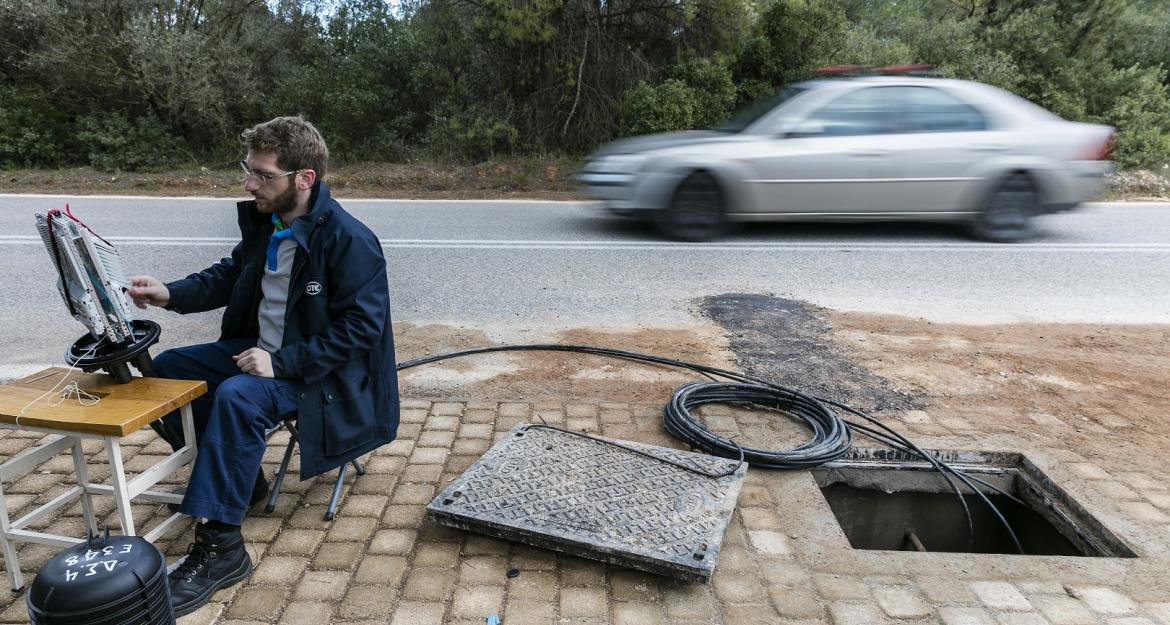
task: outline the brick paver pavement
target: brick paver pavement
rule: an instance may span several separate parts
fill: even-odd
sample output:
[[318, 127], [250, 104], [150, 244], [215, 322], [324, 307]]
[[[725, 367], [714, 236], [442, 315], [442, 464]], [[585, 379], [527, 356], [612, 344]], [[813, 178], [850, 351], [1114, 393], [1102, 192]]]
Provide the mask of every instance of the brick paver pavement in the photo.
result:
[[[1170, 475], [1128, 472], [1123, 457], [1110, 466], [1092, 462], [1024, 430], [1048, 428], [1041, 419], [1023, 422], [1018, 438], [998, 440], [1025, 453], [1139, 552], [1140, 559], [1115, 559], [857, 551], [849, 547], [808, 473], [750, 470], [711, 585], [686, 583], [439, 526], [424, 517], [426, 503], [517, 422], [544, 422], [641, 442], [680, 447], [657, 422], [661, 405], [581, 402], [553, 403], [405, 400], [399, 439], [365, 458], [369, 474], [351, 480], [335, 522], [321, 520], [333, 481], [327, 476], [301, 483], [295, 479], [296, 460], [274, 513], [253, 512], [243, 527], [257, 569], [248, 581], [216, 595], [208, 606], [180, 620], [180, 625], [320, 624], [333, 622], [406, 625], [483, 623], [487, 614], [497, 613], [506, 625], [573, 624], [687, 625], [940, 623], [947, 625], [1170, 625]], [[977, 422], [913, 412], [886, 416], [890, 424], [935, 448], [987, 449]], [[71, 478], [68, 459], [56, 458], [7, 484], [9, 514], [23, 513], [64, 491]], [[760, 412], [711, 406], [707, 416], [713, 429], [750, 432], [764, 421]], [[149, 429], [132, 436], [124, 447], [128, 467], [145, 467], [166, 450]], [[0, 623], [28, 623], [23, 594], [0, 589]], [[22, 431], [0, 433], [0, 454], [7, 457], [33, 445], [42, 437]], [[81, 533], [80, 506], [71, 505], [41, 527]], [[56, 550], [27, 543], [19, 548], [25, 572], [35, 572]], [[192, 533], [182, 526], [157, 543], [172, 559], [183, 553]], [[162, 507], [136, 505], [135, 516], [147, 529], [166, 516]], [[278, 434], [264, 460], [271, 477], [287, 439]], [[106, 477], [99, 447], [89, 445], [94, 476]], [[100, 497], [97, 506], [106, 523], [116, 525], [112, 502]]]

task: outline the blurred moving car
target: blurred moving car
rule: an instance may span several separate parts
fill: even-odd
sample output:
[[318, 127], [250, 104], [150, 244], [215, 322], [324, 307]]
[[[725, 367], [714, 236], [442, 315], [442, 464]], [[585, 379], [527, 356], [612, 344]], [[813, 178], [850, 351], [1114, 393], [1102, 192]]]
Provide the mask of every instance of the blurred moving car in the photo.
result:
[[941, 220], [965, 222], [979, 239], [1007, 242], [1031, 237], [1034, 216], [1071, 209], [1098, 193], [1105, 173], [1112, 169], [1113, 127], [1067, 121], [1005, 90], [975, 82], [897, 74], [904, 68], [881, 68], [882, 74], [819, 79], [788, 86], [773, 98], [741, 111], [719, 129], [650, 135], [611, 142], [591, 155], [577, 179], [589, 197], [602, 200], [609, 213], [653, 220], [666, 235], [679, 240], [699, 241], [716, 238], [736, 222], [787, 220]]

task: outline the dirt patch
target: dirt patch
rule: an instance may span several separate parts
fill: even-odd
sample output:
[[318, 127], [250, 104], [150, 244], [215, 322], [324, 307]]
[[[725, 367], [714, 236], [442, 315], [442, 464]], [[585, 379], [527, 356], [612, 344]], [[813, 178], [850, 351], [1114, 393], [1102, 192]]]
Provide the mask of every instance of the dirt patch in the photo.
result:
[[[1020, 324], [982, 325], [943, 324], [900, 316], [838, 312], [765, 295], [726, 294], [702, 299], [701, 311], [724, 327], [740, 369], [800, 391], [836, 400], [886, 419], [900, 419], [911, 437], [979, 434], [994, 445], [1022, 437], [1060, 440], [1060, 446], [1107, 466], [1122, 457], [1161, 471], [1165, 451], [1170, 451], [1170, 435], [1162, 426], [1170, 409], [1170, 399], [1164, 391], [1170, 364], [1170, 325]], [[769, 443], [793, 439], [791, 424], [777, 418], [755, 418], [767, 427], [740, 441]]]
[[834, 340], [832, 327], [826, 310], [797, 301], [757, 294], [721, 294], [700, 300], [701, 312], [724, 327], [737, 361], [736, 369], [804, 393], [832, 399], [865, 411], [903, 410], [919, 408], [921, 404], [916, 397], [856, 362], [854, 356], [841, 348]]
[[[686, 328], [574, 329], [539, 338], [539, 342], [603, 346], [678, 358], [751, 373], [804, 392], [824, 396], [902, 423], [896, 426], [917, 440], [934, 436], [977, 436], [993, 449], [1030, 440], [1065, 449], [1104, 466], [1126, 465], [1132, 471], [1162, 472], [1170, 438], [1163, 426], [1170, 404], [1164, 389], [1170, 365], [1170, 325], [1117, 326], [1070, 324], [959, 325], [895, 316], [837, 312], [761, 295], [729, 294], [703, 299], [699, 309], [714, 322]], [[624, 402], [663, 405], [678, 385], [698, 379], [696, 374], [589, 355], [557, 352], [527, 352], [476, 356], [428, 365], [402, 373], [403, 396], [474, 401]], [[737, 405], [703, 411], [710, 427], [745, 444], [776, 448], [789, 447], [808, 438], [808, 428], [765, 409]], [[500, 343], [487, 333], [448, 325], [396, 325], [400, 359]]]
[[829, 315], [836, 341], [862, 366], [921, 399], [931, 421], [945, 425], [954, 418], [983, 433], [1017, 433], [1062, 439], [1066, 447], [1089, 459], [1117, 461], [1120, 454], [1136, 466], [1162, 470], [1170, 439], [1164, 426], [1170, 405], [1165, 389], [1170, 363], [1170, 325], [1009, 324], [986, 326], [944, 324], [893, 316], [837, 312]]
[[[485, 354], [447, 360], [402, 371], [400, 382], [401, 394], [410, 397], [485, 400], [624, 402], [666, 403], [678, 385], [701, 378], [685, 370], [581, 353], [532, 351]], [[732, 367], [720, 330], [713, 326], [697, 325], [689, 328], [618, 328], [596, 329], [583, 328], [561, 331], [539, 341], [544, 343], [606, 347], [679, 359], [720, 367]], [[399, 361], [430, 355], [498, 344], [485, 332], [445, 325], [395, 324], [395, 333]]]
[[[582, 200], [573, 177], [582, 165], [577, 158], [532, 158], [508, 159], [468, 165], [445, 163], [361, 164], [332, 167], [326, 180], [338, 198], [450, 199], [519, 199]], [[103, 172], [88, 168], [49, 170], [17, 170], [0, 172], [5, 192], [86, 195], [90, 194], [237, 197], [242, 194], [241, 170], [234, 164], [215, 169], [201, 168], [152, 173]]]

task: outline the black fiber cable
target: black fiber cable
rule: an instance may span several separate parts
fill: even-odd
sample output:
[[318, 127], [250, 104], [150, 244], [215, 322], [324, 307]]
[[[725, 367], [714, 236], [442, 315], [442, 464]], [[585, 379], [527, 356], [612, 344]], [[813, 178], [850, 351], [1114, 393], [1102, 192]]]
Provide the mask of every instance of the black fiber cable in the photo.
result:
[[[1006, 529], [1019, 553], [1023, 554], [1023, 548], [1017, 536], [1006, 519], [999, 510], [982, 491], [973, 484], [971, 479], [965, 473], [954, 468], [921, 449], [904, 436], [867, 414], [840, 403], [829, 400], [824, 400], [828, 403], [861, 417], [882, 429], [912, 451], [929, 462], [946, 478], [949, 473], [960, 480], [979, 498], [983, 501]], [[974, 534], [973, 520], [962, 493], [954, 483], [948, 477], [948, 481], [952, 486], [966, 511], [969, 528], [969, 546], [973, 540]]]
[[[852, 428], [862, 431], [870, 438], [884, 443], [894, 449], [921, 457], [923, 455], [911, 448], [904, 445], [897, 439], [864, 425], [847, 421]], [[991, 490], [1017, 504], [1023, 506], [1028, 506], [1023, 501], [1002, 488], [976, 476], [964, 473], [969, 479]], [[954, 469], [948, 464], [942, 463], [943, 467], [948, 470]]]
[[[1023, 554], [1022, 546], [1010, 524], [994, 504], [973, 482], [977, 482], [1014, 500], [1019, 501], [999, 488], [953, 467], [923, 450], [901, 434], [866, 413], [837, 402], [805, 394], [747, 374], [679, 360], [635, 352], [581, 345], [541, 344], [522, 344], [476, 348], [417, 358], [398, 363], [399, 370], [463, 356], [510, 351], [555, 351], [583, 353], [687, 369], [714, 381], [685, 383], [676, 390], [663, 412], [663, 424], [670, 434], [696, 448], [717, 456], [745, 461], [754, 466], [784, 469], [803, 469], [817, 467], [845, 455], [852, 445], [854, 431], [895, 449], [918, 456], [933, 465], [957, 496], [966, 516], [970, 542], [975, 538], [973, 518], [957, 479], [981, 499], [1007, 531], [1018, 551]], [[799, 446], [785, 450], [768, 450], [742, 446], [711, 431], [691, 413], [691, 409], [710, 403], [737, 403], [752, 403], [783, 411], [803, 421], [813, 432], [812, 438]], [[858, 416], [873, 425], [849, 422], [837, 415], [834, 407]]]
[[[842, 420], [822, 402], [798, 392], [759, 384], [739, 382], [694, 382], [678, 387], [664, 410], [663, 423], [666, 430], [674, 436], [705, 452], [728, 458], [737, 449], [742, 449], [743, 457], [753, 466], [782, 469], [799, 469], [815, 467], [838, 458], [847, 453], [852, 444], [852, 433]], [[791, 449], [777, 451], [741, 446], [712, 432], [702, 423], [693, 417], [691, 411], [704, 404], [746, 402], [784, 411], [802, 420], [813, 432], [812, 439]]]
[[[946, 471], [953, 470], [949, 465], [945, 466], [935, 458], [913, 445], [903, 443], [903, 437], [882, 424], [877, 423], [893, 434], [892, 435], [859, 423], [848, 422], [851, 428], [858, 430], [870, 438], [883, 443], [895, 449], [908, 453], [912, 453], [927, 460], [940, 474], [957, 497], [963, 509], [968, 527], [968, 551], [972, 549], [974, 538], [974, 520], [961, 488]], [[873, 420], [866, 415], [861, 415], [867, 419]], [[853, 412], [850, 408], [845, 409]]]

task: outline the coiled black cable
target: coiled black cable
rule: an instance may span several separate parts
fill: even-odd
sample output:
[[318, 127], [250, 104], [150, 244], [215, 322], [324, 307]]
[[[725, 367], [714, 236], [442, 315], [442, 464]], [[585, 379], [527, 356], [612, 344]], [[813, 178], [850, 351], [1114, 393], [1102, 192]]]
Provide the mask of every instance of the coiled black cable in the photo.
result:
[[[802, 469], [816, 467], [841, 457], [851, 449], [854, 431], [901, 451], [914, 454], [931, 464], [947, 482], [962, 506], [967, 520], [969, 543], [974, 540], [974, 522], [963, 492], [964, 485], [986, 505], [1005, 528], [1019, 553], [1023, 553], [1023, 548], [1011, 525], [990, 499], [976, 486], [976, 482], [1005, 495], [1002, 490], [951, 466], [920, 448], [904, 436], [866, 413], [837, 402], [804, 394], [747, 374], [681, 360], [622, 350], [580, 345], [543, 344], [521, 344], [476, 348], [417, 358], [399, 363], [396, 369], [401, 370], [443, 360], [472, 355], [509, 351], [555, 351], [583, 353], [687, 369], [707, 377], [711, 381], [687, 383], [678, 388], [664, 409], [663, 424], [669, 433], [696, 448], [718, 456], [746, 461], [753, 466], [784, 469]], [[691, 413], [691, 409], [710, 403], [751, 403], [780, 410], [799, 418], [814, 431], [809, 442], [787, 450], [765, 450], [742, 446], [711, 431]], [[868, 424], [853, 423], [843, 419], [834, 411], [834, 407], [864, 419]]]
[[[672, 435], [698, 449], [723, 457], [734, 457], [742, 450], [743, 458], [753, 466], [781, 469], [799, 469], [815, 467], [840, 457], [848, 452], [852, 444], [852, 433], [843, 420], [828, 406], [814, 398], [792, 390], [745, 382], [719, 382], [709, 381], [684, 384], [675, 391], [663, 414], [663, 426]], [[803, 421], [814, 433], [809, 441], [787, 450], [770, 450], [738, 445], [727, 439], [712, 432], [700, 421], [693, 416], [691, 411], [705, 404], [722, 403], [746, 402], [786, 412]]]

